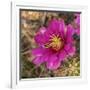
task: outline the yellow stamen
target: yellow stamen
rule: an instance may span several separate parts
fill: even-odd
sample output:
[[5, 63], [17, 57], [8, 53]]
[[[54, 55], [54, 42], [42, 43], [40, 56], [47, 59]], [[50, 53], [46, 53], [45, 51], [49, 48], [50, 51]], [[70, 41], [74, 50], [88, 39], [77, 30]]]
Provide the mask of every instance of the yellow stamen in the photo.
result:
[[50, 46], [53, 50], [57, 51], [62, 48], [63, 44], [63, 42], [59, 35], [56, 35], [54, 34], [50, 37], [52, 38], [48, 41], [50, 42], [45, 45], [46, 48], [50, 48]]

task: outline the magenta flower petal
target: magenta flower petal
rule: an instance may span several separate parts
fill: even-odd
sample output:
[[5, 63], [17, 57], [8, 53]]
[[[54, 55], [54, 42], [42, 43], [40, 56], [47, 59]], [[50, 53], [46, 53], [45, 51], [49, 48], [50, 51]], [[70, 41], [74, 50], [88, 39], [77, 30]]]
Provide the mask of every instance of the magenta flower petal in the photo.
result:
[[44, 52], [44, 48], [38, 47], [40, 48], [36, 48], [32, 50], [32, 54], [36, 56], [42, 56]]
[[75, 23], [80, 24], [80, 14], [75, 14], [76, 17], [75, 22]]
[[[80, 25], [78, 24], [77, 28], [74, 28], [70, 23], [67, 27], [67, 28], [69, 31], [67, 34], [68, 34], [69, 37], [71, 38], [67, 38], [67, 39], [71, 40], [72, 38], [71, 39], [72, 35], [73, 34], [74, 34], [77, 33], [75, 34], [80, 35]], [[71, 35], [70, 37], [69, 35], [69, 33], [70, 32], [71, 32], [73, 33], [71, 34], [70, 35]]]
[[76, 18], [74, 21], [76, 23], [77, 27], [75, 30], [75, 33], [78, 35], [80, 35], [80, 14], [75, 14]]
[[49, 49], [37, 48], [38, 49], [33, 49], [32, 54], [36, 56], [33, 61], [33, 63], [37, 65], [38, 66], [44, 62], [46, 62], [50, 59], [49, 58], [52, 54], [52, 53]]
[[70, 51], [68, 51], [70, 56], [73, 56], [75, 54], [76, 50], [75, 46], [73, 46], [68, 50]]
[[45, 43], [46, 40], [44, 38], [42, 34], [37, 34], [35, 38], [36, 43], [41, 44], [41, 45]]
[[65, 30], [65, 25], [64, 20], [60, 20], [59, 23], [59, 32], [63, 32], [64, 34]]
[[59, 54], [59, 58], [60, 62], [65, 60], [66, 56], [67, 58], [67, 53], [64, 49], [62, 50], [61, 50]]
[[[48, 35], [51, 34], [49, 35], [54, 34], [61, 34], [59, 35], [63, 34], [62, 35], [64, 34], [65, 25], [63, 20], [59, 20], [59, 21], [56, 19], [55, 19], [51, 20], [51, 22], [49, 24], [47, 29], [48, 29], [47, 33]], [[61, 33], [58, 33], [59, 32]]]
[[44, 61], [42, 57], [40, 56], [36, 57], [33, 61], [33, 62], [36, 66], [40, 66]]
[[49, 40], [45, 37], [45, 33], [47, 30], [47, 29], [43, 27], [41, 28], [40, 28], [38, 33], [36, 34], [35, 39], [36, 43], [40, 44], [41, 45], [42, 45], [48, 41]]
[[66, 38], [66, 42], [68, 42], [68, 43], [73, 41], [73, 38], [72, 37], [75, 31], [74, 30], [72, 26], [72, 25], [69, 24], [67, 27]]
[[70, 44], [66, 44], [68, 45], [65, 45], [64, 49], [67, 54], [68, 55], [73, 56], [74, 55], [76, 50], [75, 48], [76, 47]]
[[38, 33], [44, 34], [47, 30], [45, 27], [41, 27], [39, 31], [41, 31]]
[[48, 26], [48, 30], [51, 30], [50, 33], [51, 31], [56, 32], [56, 30], [59, 30], [59, 25], [60, 27], [58, 20], [54, 19], [52, 20], [51, 20]]
[[56, 57], [58, 56], [53, 55], [51, 57], [50, 55], [48, 62], [46, 64], [48, 69], [53, 70], [57, 69], [60, 65], [61, 64], [58, 58]]

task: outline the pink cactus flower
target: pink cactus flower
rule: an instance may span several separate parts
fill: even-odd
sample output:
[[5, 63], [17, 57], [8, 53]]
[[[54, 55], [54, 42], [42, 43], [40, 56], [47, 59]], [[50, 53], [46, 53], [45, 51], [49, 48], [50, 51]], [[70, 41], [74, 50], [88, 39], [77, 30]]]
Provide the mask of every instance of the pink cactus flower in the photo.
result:
[[44, 27], [40, 28], [39, 32], [35, 35], [35, 41], [38, 45], [38, 47], [34, 49], [32, 49], [32, 53], [35, 57], [33, 61], [33, 62], [36, 66], [40, 66], [42, 63], [46, 63], [45, 64], [47, 68], [47, 69], [52, 70], [54, 70], [60, 67], [62, 61], [66, 60], [64, 59], [70, 56], [73, 56], [74, 55], [76, 50], [74, 45], [73, 43], [73, 39], [72, 34], [73, 36], [73, 31], [71, 27], [69, 26], [65, 26], [64, 21], [62, 20], [58, 20], [54, 19], [52, 20], [51, 20], [47, 28]]

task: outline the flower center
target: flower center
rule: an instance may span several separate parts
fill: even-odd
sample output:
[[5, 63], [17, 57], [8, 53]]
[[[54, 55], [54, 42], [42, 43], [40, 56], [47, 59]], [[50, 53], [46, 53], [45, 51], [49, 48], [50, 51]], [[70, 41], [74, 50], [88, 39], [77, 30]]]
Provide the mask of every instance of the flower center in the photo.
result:
[[63, 46], [64, 44], [62, 39], [59, 35], [55, 35], [53, 34], [50, 38], [49, 43], [48, 43], [44, 46], [48, 48], [50, 47], [54, 50], [56, 51], [60, 50]]

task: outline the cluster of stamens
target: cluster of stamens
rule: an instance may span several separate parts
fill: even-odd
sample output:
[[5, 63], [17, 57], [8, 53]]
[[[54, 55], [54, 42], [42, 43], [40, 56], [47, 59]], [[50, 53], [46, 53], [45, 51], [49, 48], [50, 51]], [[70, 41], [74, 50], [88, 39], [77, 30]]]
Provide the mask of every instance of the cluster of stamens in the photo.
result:
[[64, 43], [63, 42], [62, 38], [58, 35], [53, 34], [53, 35], [50, 36], [49, 43], [48, 43], [44, 46], [47, 48], [51, 48], [56, 51], [60, 50], [63, 46]]

